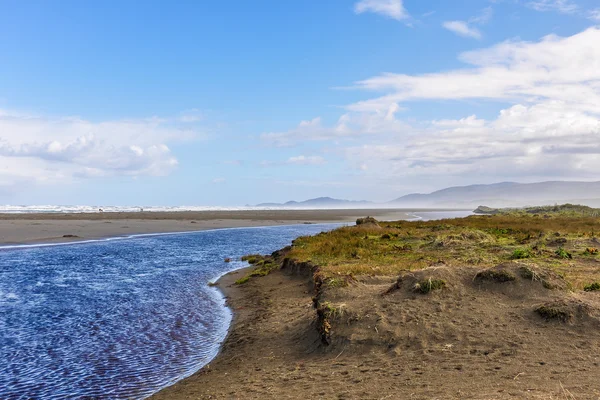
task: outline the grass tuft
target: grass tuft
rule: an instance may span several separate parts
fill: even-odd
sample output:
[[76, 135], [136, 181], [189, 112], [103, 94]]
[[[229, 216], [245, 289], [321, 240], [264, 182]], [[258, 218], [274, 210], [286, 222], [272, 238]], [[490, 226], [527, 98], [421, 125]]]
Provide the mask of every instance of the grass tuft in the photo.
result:
[[440, 290], [446, 286], [446, 281], [439, 279], [435, 279], [429, 278], [429, 279], [416, 283], [413, 287], [413, 291], [423, 294], [427, 294], [431, 292], [431, 291]]
[[572, 255], [561, 247], [560, 247], [555, 251], [555, 255], [563, 259], [572, 259]]
[[501, 283], [506, 282], [513, 281], [517, 278], [512, 272], [502, 269], [490, 269], [481, 271], [476, 274], [475, 279], [478, 280], [492, 281]]
[[251, 255], [246, 255], [241, 258], [242, 261], [245, 261], [249, 263], [250, 264], [255, 264], [260, 261], [263, 257], [262, 255], [258, 254], [249, 254]]
[[514, 250], [510, 258], [513, 259], [525, 259], [533, 257], [533, 254], [531, 250], [527, 248], [520, 248]]
[[594, 282], [590, 284], [589, 284], [584, 287], [584, 291], [588, 292], [593, 291], [600, 291], [600, 283], [598, 282]]
[[247, 275], [235, 281], [236, 286], [237, 285], [241, 285], [244, 284], [248, 282], [250, 278], [251, 277]]
[[555, 306], [542, 305], [536, 308], [535, 311], [537, 313], [542, 317], [547, 320], [558, 320], [565, 323], [571, 320], [572, 317], [571, 314]]

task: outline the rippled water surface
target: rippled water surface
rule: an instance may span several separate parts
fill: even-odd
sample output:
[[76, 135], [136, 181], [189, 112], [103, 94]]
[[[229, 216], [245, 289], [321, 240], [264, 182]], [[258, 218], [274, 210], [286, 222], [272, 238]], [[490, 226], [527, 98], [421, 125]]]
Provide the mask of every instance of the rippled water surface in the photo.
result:
[[208, 282], [229, 271], [243, 266], [241, 262], [224, 263], [225, 256], [237, 259], [247, 253], [269, 253], [286, 245], [297, 236], [333, 229], [336, 225], [300, 225], [294, 226], [219, 230], [182, 234], [139, 237], [130, 239], [58, 246], [0, 249], [0, 399], [119, 398], [141, 398], [197, 370], [217, 354], [219, 343], [224, 339], [231, 316], [219, 291], [207, 286]]

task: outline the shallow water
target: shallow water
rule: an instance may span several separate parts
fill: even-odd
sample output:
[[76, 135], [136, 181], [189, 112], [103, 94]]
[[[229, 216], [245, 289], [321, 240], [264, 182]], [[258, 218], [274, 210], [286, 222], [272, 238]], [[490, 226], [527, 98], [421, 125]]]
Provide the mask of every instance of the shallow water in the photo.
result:
[[287, 245], [296, 237], [331, 229], [339, 225], [321, 224], [255, 228], [229, 229], [55, 246], [0, 249], [0, 387], [0, 399], [127, 398], [142, 398], [196, 371], [215, 356], [231, 320], [231, 313], [224, 305], [224, 299], [218, 290], [207, 286], [208, 282], [231, 270], [245, 266], [240, 262], [224, 263], [224, 257], [238, 258], [247, 253], [269, 253]]

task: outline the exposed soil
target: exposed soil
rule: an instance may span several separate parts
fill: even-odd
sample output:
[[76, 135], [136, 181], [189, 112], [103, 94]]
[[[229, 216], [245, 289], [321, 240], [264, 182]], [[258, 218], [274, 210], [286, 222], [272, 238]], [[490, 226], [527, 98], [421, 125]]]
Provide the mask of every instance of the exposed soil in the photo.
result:
[[[317, 296], [317, 304], [327, 308], [328, 345], [324, 344], [318, 328], [323, 328], [313, 304], [314, 288], [312, 271], [305, 265], [301, 267], [292, 265], [239, 286], [232, 284], [248, 271], [240, 271], [226, 276], [219, 283], [235, 313], [234, 324], [220, 354], [211, 364], [192, 376], [156, 394], [152, 399], [318, 399], [600, 399], [600, 292], [568, 292], [559, 276], [543, 270], [528, 270], [517, 261], [495, 267], [492, 273], [483, 273], [476, 267], [451, 268], [442, 264], [392, 277], [365, 277], [350, 281], [347, 287], [322, 287]], [[429, 281], [444, 282], [428, 291], [415, 289]]]

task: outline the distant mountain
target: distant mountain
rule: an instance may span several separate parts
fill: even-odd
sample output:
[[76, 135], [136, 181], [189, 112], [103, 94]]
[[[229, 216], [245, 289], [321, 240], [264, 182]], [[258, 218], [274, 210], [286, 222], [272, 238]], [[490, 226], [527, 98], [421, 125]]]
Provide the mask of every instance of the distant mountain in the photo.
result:
[[596, 207], [600, 206], [600, 182], [582, 182], [550, 181], [526, 184], [511, 182], [506, 182], [484, 185], [474, 185], [458, 187], [451, 187], [427, 194], [411, 194], [403, 196], [388, 203], [388, 206], [399, 207], [441, 207], [474, 208], [480, 205], [484, 205], [492, 207], [517, 207], [563, 203], [581, 204]]
[[351, 207], [362, 208], [374, 204], [368, 201], [355, 201], [339, 199], [335, 199], [330, 197], [320, 197], [299, 202], [297, 201], [290, 201], [283, 203], [263, 203], [256, 205], [259, 207], [274, 207], [297, 208], [353, 208]]
[[549, 205], [566, 203], [586, 205], [592, 207], [600, 207], [600, 182], [587, 182], [547, 181], [549, 182], [527, 183], [505, 182], [490, 184], [482, 184], [447, 188], [426, 194], [415, 193], [406, 195], [386, 203], [375, 203], [368, 201], [354, 201], [323, 197], [301, 201], [289, 201], [285, 203], [266, 203], [258, 204], [259, 207], [310, 208], [322, 208], [326, 209], [337, 208], [447, 208], [474, 209], [481, 205], [498, 208], [505, 207], [519, 207]]

